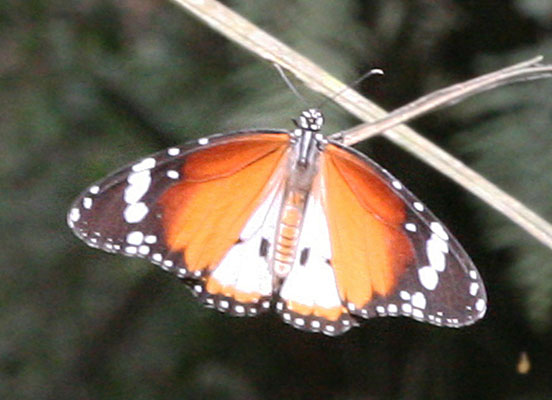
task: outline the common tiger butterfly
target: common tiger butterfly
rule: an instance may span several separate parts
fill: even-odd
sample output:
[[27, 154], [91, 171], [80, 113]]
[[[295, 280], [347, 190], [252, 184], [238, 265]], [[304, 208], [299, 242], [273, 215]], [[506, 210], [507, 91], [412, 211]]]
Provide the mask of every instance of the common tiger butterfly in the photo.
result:
[[286, 323], [300, 329], [338, 335], [357, 325], [362, 318], [403, 315], [438, 326], [459, 327], [474, 323], [486, 312], [486, 292], [479, 273], [457, 240], [417, 198], [387, 171], [358, 151], [325, 137], [320, 132], [324, 121], [320, 110], [310, 109], [301, 113], [294, 130], [249, 130], [207, 137], [157, 153], [126, 166], [86, 189], [71, 206], [67, 220], [74, 233], [89, 245], [109, 252], [147, 259], [182, 279], [204, 305], [238, 316], [255, 316], [274, 307]]

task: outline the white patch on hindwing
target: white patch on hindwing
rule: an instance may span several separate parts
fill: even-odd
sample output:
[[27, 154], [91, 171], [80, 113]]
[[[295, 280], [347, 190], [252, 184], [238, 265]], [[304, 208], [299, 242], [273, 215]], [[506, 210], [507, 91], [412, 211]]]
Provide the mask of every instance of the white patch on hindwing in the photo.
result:
[[263, 239], [272, 242], [274, 238], [279, 215], [279, 211], [283, 198], [284, 185], [283, 184], [275, 184], [273, 189], [266, 197], [261, 204], [253, 213], [240, 234], [240, 241], [232, 247], [213, 271], [211, 276], [223, 286], [230, 286], [239, 292], [248, 293], [259, 293], [263, 296], [272, 296], [272, 273], [268, 256], [261, 256], [261, 246]]
[[[323, 205], [324, 182], [321, 173], [315, 177], [307, 202], [296, 249], [296, 255], [290, 271], [284, 279], [279, 292], [280, 299], [276, 304], [276, 308], [285, 322], [299, 329], [321, 332], [330, 336], [341, 334], [358, 324], [344, 306], [339, 294], [333, 266], [329, 263], [332, 257], [329, 229]], [[336, 309], [339, 310], [336, 316]]]
[[[317, 306], [325, 308], [330, 308], [341, 306], [341, 301], [338, 291], [333, 269], [329, 262], [331, 258], [331, 244], [327, 221], [321, 199], [321, 187], [313, 187], [308, 200], [301, 231], [298, 242], [297, 255], [291, 270], [287, 277], [284, 281], [280, 291], [280, 297], [284, 300], [290, 300], [306, 306]], [[301, 262], [301, 253], [308, 248], [308, 256], [303, 266]], [[319, 180], [318, 185], [322, 184]]]

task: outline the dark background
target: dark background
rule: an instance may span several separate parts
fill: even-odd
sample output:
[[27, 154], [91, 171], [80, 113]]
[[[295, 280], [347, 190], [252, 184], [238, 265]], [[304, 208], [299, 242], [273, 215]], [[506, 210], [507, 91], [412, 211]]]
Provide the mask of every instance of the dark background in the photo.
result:
[[[10, 399], [410, 399], [551, 399], [552, 391], [552, 252], [497, 212], [409, 154], [380, 138], [358, 146], [409, 186], [454, 232], [478, 265], [488, 288], [490, 309], [484, 321], [460, 330], [433, 327], [403, 318], [372, 319], [338, 339], [296, 331], [271, 314], [258, 318], [232, 318], [201, 307], [178, 280], [143, 261], [107, 254], [87, 247], [72, 235], [65, 224], [65, 213], [72, 199], [90, 183], [129, 161], [188, 139], [226, 130], [256, 127], [291, 128], [291, 120], [304, 106], [285, 86], [271, 66], [215, 33], [168, 0], [20, 1], [3, 0], [0, 7], [0, 399]], [[226, 1], [232, 8], [317, 62], [344, 81], [351, 81], [372, 67], [384, 68], [386, 75], [364, 81], [359, 90], [390, 110], [435, 89], [541, 54], [552, 63], [552, 3], [548, 0], [407, 1], [389, 0], [255, 1]], [[501, 88], [414, 122], [422, 133], [515, 196], [548, 220], [552, 220], [552, 82], [540, 81]], [[333, 104], [324, 105], [328, 132], [348, 128], [357, 122]], [[532, 365], [529, 374], [517, 373], [520, 353], [527, 352]], [[316, 105], [322, 99], [299, 85], [299, 90]]]

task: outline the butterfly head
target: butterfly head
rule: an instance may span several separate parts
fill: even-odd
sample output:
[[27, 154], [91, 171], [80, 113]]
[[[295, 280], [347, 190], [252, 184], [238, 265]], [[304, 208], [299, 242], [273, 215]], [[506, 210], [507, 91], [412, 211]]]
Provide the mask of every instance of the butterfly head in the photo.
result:
[[317, 109], [314, 108], [303, 111], [297, 120], [294, 120], [294, 122], [299, 129], [311, 131], [315, 133], [320, 131], [324, 122], [324, 118], [322, 113]]

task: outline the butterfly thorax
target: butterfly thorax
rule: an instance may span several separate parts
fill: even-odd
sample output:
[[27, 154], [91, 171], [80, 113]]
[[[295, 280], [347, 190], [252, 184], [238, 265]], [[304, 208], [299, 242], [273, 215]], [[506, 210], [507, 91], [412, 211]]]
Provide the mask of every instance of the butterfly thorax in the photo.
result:
[[315, 109], [311, 109], [303, 112], [296, 122], [297, 128], [291, 135], [293, 145], [291, 149], [292, 154], [289, 160], [286, 185], [276, 232], [275, 245], [272, 260], [272, 268], [276, 277], [282, 279], [288, 275], [297, 256], [297, 247], [309, 195], [314, 178], [318, 172], [319, 166], [319, 157], [324, 145], [325, 141], [319, 132], [323, 123], [322, 113]]

